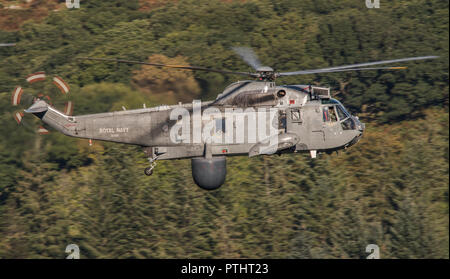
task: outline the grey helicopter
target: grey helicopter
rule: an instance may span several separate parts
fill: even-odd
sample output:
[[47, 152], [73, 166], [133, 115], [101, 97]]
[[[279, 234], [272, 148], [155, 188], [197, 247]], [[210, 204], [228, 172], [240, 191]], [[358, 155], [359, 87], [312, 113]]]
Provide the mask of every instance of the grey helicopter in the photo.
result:
[[238, 47], [233, 50], [249, 65], [253, 68], [255, 72], [241, 72], [193, 66], [171, 65], [111, 58], [81, 57], [77, 59], [95, 61], [145, 65], [175, 69], [212, 72], [250, 77], [251, 80], [238, 81], [229, 85], [214, 100], [203, 102], [195, 100], [191, 103], [172, 105], [163, 105], [155, 107], [73, 116], [67, 114], [56, 109], [43, 98], [37, 98], [25, 112], [30, 113], [41, 119], [48, 126], [68, 136], [96, 140], [130, 144], [142, 147], [150, 164], [143, 172], [147, 175], [151, 175], [155, 168], [157, 160], [183, 159], [191, 159], [192, 173], [193, 179], [198, 186], [207, 190], [218, 189], [226, 180], [226, 156], [254, 156], [305, 152], [315, 159], [318, 153], [328, 153], [349, 147], [357, 143], [363, 136], [365, 125], [355, 116], [348, 112], [342, 103], [331, 97], [330, 88], [308, 85], [276, 85], [275, 80], [279, 77], [353, 71], [406, 69], [403, 67], [379, 67], [378, 65], [439, 58], [435, 56], [412, 57], [316, 69], [285, 72], [276, 72], [271, 67], [263, 66], [251, 48]]

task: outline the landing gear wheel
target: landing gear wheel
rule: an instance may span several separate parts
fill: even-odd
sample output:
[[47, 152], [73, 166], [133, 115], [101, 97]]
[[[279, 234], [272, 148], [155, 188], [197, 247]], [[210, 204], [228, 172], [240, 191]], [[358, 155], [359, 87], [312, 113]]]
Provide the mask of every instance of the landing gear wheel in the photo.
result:
[[147, 176], [151, 176], [153, 173], [153, 168], [149, 167], [145, 168], [144, 172]]
[[157, 155], [156, 157], [152, 157], [148, 158], [150, 165], [149, 167], [145, 168], [144, 172], [147, 176], [151, 176], [153, 173], [153, 171], [156, 166], [156, 161], [158, 157]]

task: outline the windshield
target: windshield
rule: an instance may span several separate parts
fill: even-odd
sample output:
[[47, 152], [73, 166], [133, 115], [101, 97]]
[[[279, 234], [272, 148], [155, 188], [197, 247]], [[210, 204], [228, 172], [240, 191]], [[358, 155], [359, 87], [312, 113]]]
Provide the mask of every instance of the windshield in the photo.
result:
[[338, 116], [339, 116], [339, 119], [342, 120], [347, 119], [345, 118], [349, 117], [348, 113], [345, 110], [341, 105], [337, 105], [336, 107]]
[[[337, 110], [340, 120], [344, 120], [346, 118], [350, 116], [350, 114], [345, 108], [342, 104], [342, 103], [335, 99], [331, 98], [329, 99], [321, 99], [321, 103], [324, 104], [336, 105]], [[341, 117], [341, 113], [340, 115], [341, 112], [343, 117]], [[340, 109], [340, 112], [339, 111]]]

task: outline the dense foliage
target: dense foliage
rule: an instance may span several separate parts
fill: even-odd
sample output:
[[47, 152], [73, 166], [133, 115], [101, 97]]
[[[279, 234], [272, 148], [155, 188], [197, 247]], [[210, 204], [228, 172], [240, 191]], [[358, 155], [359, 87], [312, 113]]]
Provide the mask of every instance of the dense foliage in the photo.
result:
[[[18, 30], [0, 29], [0, 42], [17, 42], [17, 47], [0, 49], [0, 258], [63, 258], [65, 247], [71, 243], [79, 244], [82, 258], [220, 258], [366, 258], [365, 246], [372, 243], [379, 245], [382, 258], [449, 258], [449, 227], [448, 196], [449, 185], [448, 44], [448, 2], [436, 0], [381, 1], [381, 9], [366, 9], [365, 1], [271, 0], [225, 1], [213, 0], [145, 1], [117, 0], [113, 1], [91, 0], [81, 2], [81, 9], [62, 9], [23, 23]], [[212, 99], [228, 84], [239, 77], [209, 73], [175, 72], [132, 65], [78, 61], [79, 56], [117, 57], [238, 70], [249, 69], [231, 50], [231, 46], [251, 46], [259, 55], [262, 62], [279, 70], [307, 69], [393, 58], [440, 54], [440, 60], [405, 64], [407, 70], [394, 72], [380, 71], [348, 74], [340, 73], [283, 78], [277, 83], [294, 84], [318, 84], [332, 87], [335, 95], [351, 110], [359, 114], [368, 127], [365, 136], [356, 146], [338, 154], [320, 156], [316, 161], [302, 155], [252, 158], [237, 157], [228, 159], [228, 178], [220, 190], [209, 192], [198, 189], [192, 181], [189, 160], [159, 162], [154, 175], [146, 178], [142, 170], [148, 163], [139, 147], [97, 142], [90, 146], [87, 141], [69, 138], [56, 133], [39, 137], [33, 130], [34, 119], [19, 129], [13, 118], [10, 97], [15, 86], [32, 87], [23, 80], [30, 73], [41, 71], [62, 76], [69, 84], [76, 103], [75, 114], [120, 110], [122, 106], [133, 108], [200, 98], [204, 100]]]

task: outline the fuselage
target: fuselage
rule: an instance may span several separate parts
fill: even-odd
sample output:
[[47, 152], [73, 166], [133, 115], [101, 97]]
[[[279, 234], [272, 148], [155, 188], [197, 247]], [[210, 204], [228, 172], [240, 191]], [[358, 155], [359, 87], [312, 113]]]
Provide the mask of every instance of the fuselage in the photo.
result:
[[347, 111], [340, 102], [330, 97], [328, 89], [302, 85], [288, 86], [278, 86], [271, 82], [242, 81], [230, 85], [214, 101], [204, 102], [196, 101], [192, 103], [76, 116], [67, 116], [39, 100], [32, 108], [40, 113], [34, 113], [50, 126], [69, 136], [137, 145], [146, 148], [149, 156], [161, 159], [172, 159], [202, 157], [207, 151], [212, 156], [246, 155], [250, 156], [288, 152], [326, 152], [345, 148], [357, 142], [362, 136], [364, 125]]

